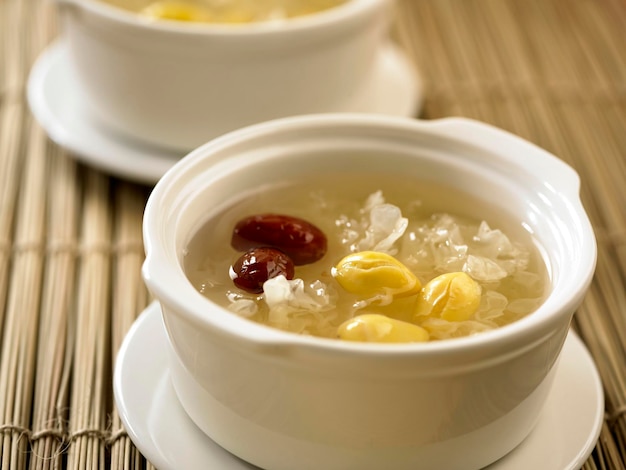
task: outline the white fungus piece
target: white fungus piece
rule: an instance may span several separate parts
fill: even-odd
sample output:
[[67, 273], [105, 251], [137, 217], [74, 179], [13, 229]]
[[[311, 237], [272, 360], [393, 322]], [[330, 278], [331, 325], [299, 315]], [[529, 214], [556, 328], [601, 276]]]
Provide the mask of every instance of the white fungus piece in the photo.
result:
[[232, 300], [228, 306], [228, 310], [242, 317], [246, 318], [250, 318], [254, 316], [258, 311], [258, 307], [256, 301], [252, 299], [245, 298], [238, 299]]
[[[361, 211], [362, 219], [360, 223], [355, 221], [350, 224], [344, 224], [344, 235], [341, 239], [352, 242], [350, 250], [354, 252], [367, 251], [376, 251], [394, 255], [399, 251], [394, 246], [395, 242], [403, 236], [408, 226], [408, 219], [403, 217], [401, 211], [397, 206], [386, 203], [381, 190], [369, 195]], [[357, 231], [360, 225], [361, 233]], [[344, 215], [340, 220], [346, 219]]]
[[508, 304], [508, 300], [506, 296], [496, 291], [490, 290], [485, 290], [482, 295], [481, 304], [474, 317], [477, 321], [487, 321], [496, 319], [502, 316]]
[[513, 300], [509, 304], [507, 310], [515, 314], [523, 315], [530, 311], [533, 311], [539, 308], [542, 302], [542, 298], [525, 298]]
[[542, 279], [537, 273], [525, 271], [518, 271], [512, 275], [512, 280], [519, 286], [521, 290], [529, 292], [534, 292], [536, 296], [541, 297], [544, 289]]
[[370, 213], [370, 225], [367, 229], [365, 239], [359, 243], [359, 251], [371, 250], [391, 254], [397, 253], [397, 249], [393, 246], [396, 241], [401, 238], [408, 226], [408, 219], [403, 217], [400, 209], [396, 206], [389, 204], [383, 204], [372, 209]]
[[485, 255], [494, 258], [503, 256], [507, 256], [516, 251], [514, 246], [510, 241], [507, 236], [502, 233], [499, 229], [492, 230], [486, 221], [482, 221], [479, 225], [476, 235], [473, 238], [474, 241], [486, 248]]
[[440, 214], [433, 217], [435, 224], [431, 227], [423, 227], [420, 231], [421, 236], [424, 237], [426, 247], [432, 255], [432, 262], [434, 265], [434, 269], [440, 272], [448, 272], [461, 271], [467, 257], [468, 247], [457, 222], [453, 217], [447, 214]]
[[331, 309], [334, 305], [326, 287], [321, 281], [317, 280], [307, 286], [302, 279], [287, 280], [283, 275], [267, 280], [263, 285], [264, 298], [269, 310], [269, 321], [277, 325], [288, 325], [290, 315], [299, 312], [319, 312]]
[[486, 321], [481, 322], [469, 320], [460, 322], [449, 321], [436, 317], [429, 318], [419, 325], [427, 330], [431, 339], [444, 339], [465, 336], [470, 336], [478, 333], [495, 329], [497, 324]]
[[485, 220], [480, 223], [476, 234], [473, 238], [477, 250], [483, 256], [496, 261], [502, 269], [510, 275], [518, 271], [527, 269], [529, 260], [529, 255], [528, 251], [523, 249], [511, 242], [509, 238], [502, 232], [498, 229], [492, 230]]
[[465, 272], [477, 281], [486, 282], [496, 282], [501, 280], [508, 276], [507, 271], [502, 268], [498, 263], [491, 259], [481, 256], [468, 255], [465, 263], [461, 271]]
[[362, 210], [362, 213], [367, 214], [375, 207], [386, 203], [386, 201], [381, 190], [379, 190], [369, 195], [366, 201]]

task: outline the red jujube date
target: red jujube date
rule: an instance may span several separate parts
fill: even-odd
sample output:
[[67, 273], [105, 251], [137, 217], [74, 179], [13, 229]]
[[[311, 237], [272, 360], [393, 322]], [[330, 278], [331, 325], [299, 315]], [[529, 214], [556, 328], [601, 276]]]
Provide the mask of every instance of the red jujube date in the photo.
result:
[[322, 258], [327, 251], [327, 239], [323, 232], [316, 226], [300, 218], [277, 214], [260, 214], [247, 217], [236, 224], [232, 235], [231, 244], [236, 250], [243, 251], [259, 247], [273, 247], [288, 255], [295, 265], [303, 265], [312, 263]]
[[294, 276], [294, 265], [290, 257], [281, 251], [270, 247], [252, 248], [238, 258], [235, 263], [231, 266], [230, 275], [235, 285], [242, 289], [252, 293], [259, 293], [263, 292], [263, 283], [269, 279], [282, 275], [291, 280]]

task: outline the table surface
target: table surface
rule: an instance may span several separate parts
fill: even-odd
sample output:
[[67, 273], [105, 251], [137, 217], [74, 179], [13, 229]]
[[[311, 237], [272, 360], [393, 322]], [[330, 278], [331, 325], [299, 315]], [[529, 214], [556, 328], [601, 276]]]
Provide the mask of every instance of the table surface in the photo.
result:
[[[95, 468], [128, 469], [151, 468], [127, 436], [113, 403], [111, 382], [116, 353], [129, 327], [150, 300], [139, 274], [143, 256], [140, 221], [150, 187], [115, 178], [79, 163], [71, 154], [50, 141], [31, 115], [25, 96], [29, 70], [40, 52], [60, 33], [54, 6], [49, 0], [0, 0], [0, 469]], [[591, 218], [598, 240], [598, 267], [591, 287], [572, 323], [596, 361], [606, 394], [606, 416], [600, 439], [583, 469], [626, 469], [626, 150], [626, 2], [619, 0], [398, 0], [394, 37], [416, 67], [424, 84], [424, 106], [418, 118], [431, 119], [449, 116], [464, 116], [488, 122], [528, 139], [565, 160], [579, 172], [582, 181], [581, 196]]]

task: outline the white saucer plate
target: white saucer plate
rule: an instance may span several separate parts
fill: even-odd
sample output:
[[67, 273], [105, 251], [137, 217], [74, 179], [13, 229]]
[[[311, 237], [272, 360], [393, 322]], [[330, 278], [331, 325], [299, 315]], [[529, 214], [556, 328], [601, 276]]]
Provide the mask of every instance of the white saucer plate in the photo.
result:
[[[67, 48], [61, 38], [44, 50], [32, 68], [28, 82], [28, 102], [35, 118], [54, 142], [73, 153], [76, 158], [89, 165], [116, 176], [143, 183], [155, 183], [184, 153], [149, 146], [121, 138], [109, 132], [88, 116], [84, 109], [85, 99], [82, 95], [69, 66]], [[403, 53], [394, 44], [386, 44], [378, 55], [373, 72], [361, 92], [352, 103], [347, 103], [345, 112], [358, 112], [415, 117], [421, 108], [422, 100], [421, 84], [413, 67]]]
[[[146, 458], [160, 470], [180, 469], [197, 470], [212, 468], [227, 470], [249, 470], [257, 468], [227, 452], [205, 435], [188, 417], [180, 404], [171, 383], [167, 363], [167, 351], [169, 347], [158, 303], [152, 303], [139, 317], [127, 335], [118, 354], [114, 377], [114, 392], [117, 407], [130, 438]], [[601, 382], [591, 356], [580, 339], [570, 331], [563, 349], [554, 384], [538, 423], [527, 439], [512, 452], [484, 470], [523, 470], [539, 468], [543, 470], [575, 470], [580, 468], [592, 452], [599, 435], [603, 420], [604, 400]]]

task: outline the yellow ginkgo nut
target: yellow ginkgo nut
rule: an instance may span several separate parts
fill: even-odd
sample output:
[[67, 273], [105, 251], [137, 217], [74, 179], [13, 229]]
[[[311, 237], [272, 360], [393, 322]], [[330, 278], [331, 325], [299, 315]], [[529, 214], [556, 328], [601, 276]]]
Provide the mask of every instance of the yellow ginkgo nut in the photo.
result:
[[332, 273], [334, 277], [343, 289], [364, 299], [377, 299], [382, 303], [388, 303], [395, 297], [413, 295], [420, 291], [421, 285], [418, 279], [410, 270], [394, 257], [385, 253], [372, 251], [365, 251], [347, 255], [333, 268]]
[[376, 314], [363, 314], [346, 321], [339, 327], [338, 332], [339, 338], [344, 340], [361, 342], [392, 343], [425, 342], [429, 340], [429, 333], [423, 328], [414, 324], [390, 318], [384, 315]]
[[419, 295], [416, 304], [414, 319], [416, 323], [425, 317], [438, 317], [448, 321], [464, 321], [469, 319], [479, 307], [481, 299], [481, 286], [467, 274], [463, 272], [454, 272], [437, 276], [425, 285]]

